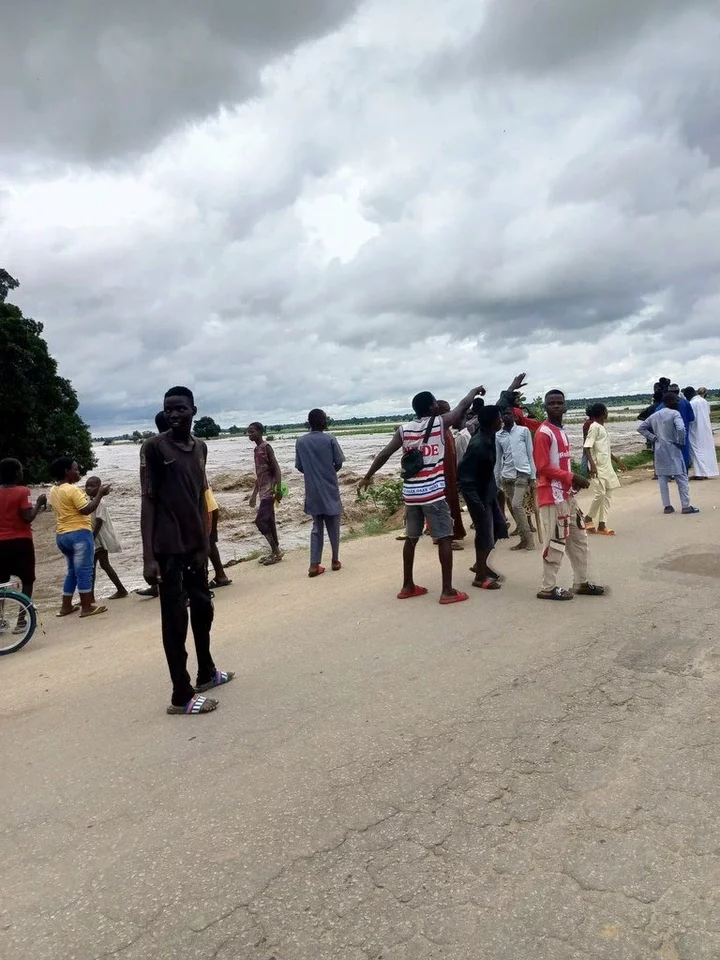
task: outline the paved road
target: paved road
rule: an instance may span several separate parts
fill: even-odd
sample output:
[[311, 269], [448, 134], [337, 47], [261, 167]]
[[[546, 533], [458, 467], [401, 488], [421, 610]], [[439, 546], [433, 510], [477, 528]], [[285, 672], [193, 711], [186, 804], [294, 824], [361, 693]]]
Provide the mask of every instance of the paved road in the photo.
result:
[[[503, 592], [474, 594], [471, 603], [443, 609], [435, 602], [439, 574], [429, 546], [421, 548], [421, 580], [435, 589], [428, 599], [397, 603], [399, 547], [390, 537], [348, 544], [343, 572], [307, 581], [304, 556], [292, 556], [279, 568], [241, 569], [232, 588], [218, 593], [215, 647], [219, 665], [240, 671], [213, 717], [171, 718], [163, 714], [168, 693], [153, 601], [129, 600], [101, 622], [47, 621], [47, 635], [1, 663], [5, 692], [0, 711], [3, 755], [0, 956], [22, 960], [212, 960], [645, 960], [701, 960], [720, 957], [720, 676], [716, 648], [720, 570], [720, 483], [696, 485], [700, 517], [661, 516], [654, 484], [623, 488], [614, 518], [620, 537], [592, 543], [595, 575], [613, 585], [612, 597], [557, 604], [537, 602], [538, 558], [501, 551], [497, 565], [509, 575]], [[468, 583], [467, 554], [460, 556], [458, 582]]]

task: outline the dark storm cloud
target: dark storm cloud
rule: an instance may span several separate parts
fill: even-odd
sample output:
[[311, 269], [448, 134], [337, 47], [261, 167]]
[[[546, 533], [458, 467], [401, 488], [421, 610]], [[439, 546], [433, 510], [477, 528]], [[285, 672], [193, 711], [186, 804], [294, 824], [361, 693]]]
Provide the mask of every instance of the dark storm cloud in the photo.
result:
[[71, 0], [26, 0], [4, 4], [0, 26], [0, 61], [3, 71], [0, 98], [4, 145], [25, 152], [93, 160], [145, 149], [184, 121], [205, 116], [222, 104], [239, 103], [255, 91], [259, 68], [272, 57], [335, 27], [353, 10], [356, 0], [261, 0], [126, 0], [116, 3], [103, 0], [79, 4]]
[[717, 10], [717, 0], [603, 0], [599, 2], [583, 0], [491, 0], [475, 49], [479, 68], [517, 71], [523, 73], [552, 73], [580, 63], [590, 63], [617, 50], [625, 50], [651, 29], [695, 9]]

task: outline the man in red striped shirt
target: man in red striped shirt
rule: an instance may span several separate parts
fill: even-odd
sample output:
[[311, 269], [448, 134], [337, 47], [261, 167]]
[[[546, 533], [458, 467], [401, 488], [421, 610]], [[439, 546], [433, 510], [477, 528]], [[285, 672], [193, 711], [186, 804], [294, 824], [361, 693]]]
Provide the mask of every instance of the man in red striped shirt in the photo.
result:
[[[537, 497], [544, 533], [543, 568], [543, 583], [537, 598], [555, 600], [572, 600], [574, 595], [601, 596], [605, 592], [603, 587], [590, 583], [587, 579], [588, 548], [586, 531], [582, 512], [574, 497], [574, 490], [588, 488], [589, 480], [581, 475], [572, 473], [569, 440], [563, 428], [563, 418], [566, 411], [565, 394], [559, 390], [551, 390], [544, 396], [547, 419], [536, 431], [534, 439], [534, 458], [537, 474]], [[574, 584], [572, 592], [557, 587], [557, 577], [564, 554], [567, 553], [574, 574]]]
[[452, 584], [453, 559], [452, 554], [453, 523], [446, 497], [445, 466], [445, 429], [462, 420], [477, 395], [485, 392], [483, 387], [477, 387], [470, 391], [455, 409], [443, 415], [439, 415], [438, 402], [432, 393], [425, 391], [414, 396], [412, 404], [417, 419], [398, 428], [389, 444], [377, 455], [359, 486], [360, 492], [368, 487], [374, 474], [400, 449], [405, 454], [418, 450], [422, 453], [422, 466], [417, 473], [404, 479], [403, 494], [406, 510], [406, 536], [403, 553], [404, 583], [397, 599], [408, 599], [425, 595], [428, 590], [414, 583], [414, 559], [417, 542], [422, 535], [425, 519], [429, 521], [431, 535], [437, 543], [442, 573], [441, 605], [466, 601], [469, 595], [455, 589]]

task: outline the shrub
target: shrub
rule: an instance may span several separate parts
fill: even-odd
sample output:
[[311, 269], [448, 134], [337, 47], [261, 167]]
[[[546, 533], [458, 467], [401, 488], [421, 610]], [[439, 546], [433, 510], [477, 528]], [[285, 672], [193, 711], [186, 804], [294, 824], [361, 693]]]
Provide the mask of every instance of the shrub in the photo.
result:
[[374, 503], [384, 517], [390, 517], [400, 509], [403, 505], [403, 498], [402, 494], [403, 482], [401, 478], [388, 478], [375, 485], [368, 488], [367, 495], [370, 500]]

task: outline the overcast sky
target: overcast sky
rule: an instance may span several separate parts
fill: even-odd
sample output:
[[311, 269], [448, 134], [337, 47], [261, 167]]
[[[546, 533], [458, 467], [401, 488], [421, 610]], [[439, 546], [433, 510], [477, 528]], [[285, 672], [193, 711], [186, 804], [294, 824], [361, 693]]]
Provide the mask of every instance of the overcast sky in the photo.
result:
[[0, 264], [22, 282], [12, 299], [43, 323], [51, 350], [80, 394], [82, 412], [98, 433], [147, 424], [167, 387], [182, 382], [195, 389], [198, 408], [225, 423], [298, 418], [318, 404], [337, 416], [407, 410], [413, 393], [427, 388], [454, 401], [479, 382], [494, 391], [527, 369], [531, 396], [557, 384], [576, 397], [648, 390], [659, 374], [694, 385], [720, 383], [720, 15], [717, 0], [323, 0], [131, 0], [78, 5], [72, 0], [24, 0], [3, 9], [0, 39]]

